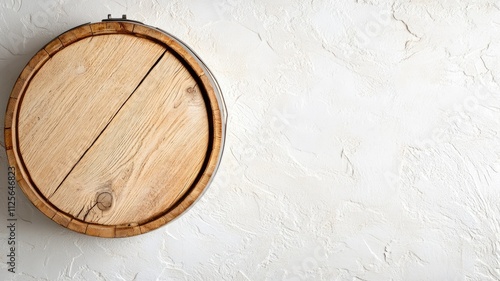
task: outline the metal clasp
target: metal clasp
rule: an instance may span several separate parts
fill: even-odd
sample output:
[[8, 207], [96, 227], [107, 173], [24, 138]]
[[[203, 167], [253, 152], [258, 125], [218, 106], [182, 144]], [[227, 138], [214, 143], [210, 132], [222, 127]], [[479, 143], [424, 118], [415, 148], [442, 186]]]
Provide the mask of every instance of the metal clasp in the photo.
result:
[[134, 20], [127, 19], [127, 15], [125, 14], [123, 14], [121, 18], [112, 18], [112, 15], [110, 14], [108, 14], [107, 19], [104, 19], [102, 20], [103, 22], [108, 21], [119, 21], [132, 22], [142, 24], [144, 23]]

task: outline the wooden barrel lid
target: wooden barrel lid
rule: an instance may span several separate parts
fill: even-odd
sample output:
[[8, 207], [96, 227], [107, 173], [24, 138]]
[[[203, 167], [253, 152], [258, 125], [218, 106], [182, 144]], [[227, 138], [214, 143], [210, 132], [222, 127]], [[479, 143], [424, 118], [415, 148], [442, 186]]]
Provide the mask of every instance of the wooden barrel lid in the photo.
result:
[[16, 168], [19, 186], [35, 206], [54, 221], [72, 230], [90, 235], [104, 237], [125, 237], [144, 233], [157, 228], [177, 217], [196, 200], [208, 184], [217, 167], [222, 150], [224, 116], [221, 111], [218, 89], [206, 68], [188, 48], [171, 36], [154, 28], [130, 21], [104, 21], [99, 23], [86, 24], [65, 32], [49, 43], [31, 59], [20, 75], [12, 91], [6, 112], [5, 139], [9, 163]]

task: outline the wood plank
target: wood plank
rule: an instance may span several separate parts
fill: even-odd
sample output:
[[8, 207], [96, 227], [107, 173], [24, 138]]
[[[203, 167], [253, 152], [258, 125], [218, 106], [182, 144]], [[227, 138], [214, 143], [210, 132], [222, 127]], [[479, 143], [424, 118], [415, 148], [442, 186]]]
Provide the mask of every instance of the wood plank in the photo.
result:
[[111, 238], [116, 236], [115, 231], [116, 227], [114, 226], [107, 226], [92, 224], [88, 224], [87, 228], [85, 233], [89, 235], [107, 238]]
[[8, 101], [6, 111], [4, 123], [5, 128], [11, 128], [14, 116], [14, 112], [16, 111], [16, 107], [17, 105], [18, 99], [11, 97], [10, 97]]
[[121, 225], [133, 223], [140, 224], [148, 221], [164, 212], [190, 188], [201, 168], [207, 152], [209, 132], [208, 118], [202, 95], [196, 81], [182, 64], [168, 52], [146, 78], [137, 91], [123, 107], [110, 124], [73, 170], [50, 200], [63, 211], [83, 221], [104, 225]]
[[121, 33], [132, 33], [134, 26], [132, 23], [124, 22], [101, 22], [99, 23], [95, 23], [90, 25], [93, 34], [96, 35], [100, 34]]
[[80, 39], [88, 37], [92, 35], [93, 34], [91, 28], [89, 24], [85, 24], [81, 26], [80, 26], [68, 31], [63, 34], [59, 36], [59, 38], [61, 42], [64, 46], [67, 46], [71, 44]]
[[123, 237], [127, 237], [141, 234], [140, 227], [138, 226], [117, 226], [116, 229], [115, 233], [115, 237], [119, 238]]
[[[113, 35], [86, 38], [61, 50], [48, 60], [31, 81], [19, 109], [19, 123], [17, 127], [19, 139], [19, 148], [25, 165], [35, 184], [44, 195], [49, 198], [84, 153], [91, 145], [163, 52], [165, 48], [148, 40], [131, 36]], [[130, 75], [132, 69], [135, 75]]]
[[223, 143], [223, 122], [213, 81], [207, 78], [204, 66], [180, 43], [157, 29], [129, 22], [104, 22], [83, 25], [68, 31], [52, 41], [36, 54], [21, 73], [11, 94], [6, 113], [4, 133], [9, 163], [16, 167], [18, 183], [32, 203], [54, 221], [72, 230], [100, 237], [127, 237], [147, 232], [162, 226], [181, 214], [196, 201], [204, 190], [217, 166]]
[[71, 220], [71, 218], [66, 215], [64, 215], [63, 213], [57, 212], [52, 219], [53, 220], [59, 224], [64, 227], [67, 227]]
[[12, 138], [12, 132], [11, 128], [6, 128], [4, 129], [5, 149], [7, 150], [11, 150], [13, 149]]
[[63, 44], [59, 38], [57, 38], [47, 44], [44, 48], [44, 49], [49, 55], [53, 55], [54, 54], [64, 47]]
[[67, 228], [81, 233], [85, 233], [87, 228], [88, 224], [80, 221], [78, 220], [72, 219], [67, 226]]

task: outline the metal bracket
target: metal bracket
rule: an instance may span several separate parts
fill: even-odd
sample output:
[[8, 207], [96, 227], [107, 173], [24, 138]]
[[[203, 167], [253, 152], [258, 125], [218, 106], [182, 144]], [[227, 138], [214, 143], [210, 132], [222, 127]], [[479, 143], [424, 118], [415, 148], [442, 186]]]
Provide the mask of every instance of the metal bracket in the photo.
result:
[[110, 14], [108, 14], [107, 19], [103, 19], [102, 21], [104, 22], [109, 21], [116, 21], [127, 22], [131, 22], [136, 23], [143, 24], [142, 22], [134, 20], [127, 19], [127, 18], [126, 14], [123, 14], [121, 18], [112, 18], [112, 15]]

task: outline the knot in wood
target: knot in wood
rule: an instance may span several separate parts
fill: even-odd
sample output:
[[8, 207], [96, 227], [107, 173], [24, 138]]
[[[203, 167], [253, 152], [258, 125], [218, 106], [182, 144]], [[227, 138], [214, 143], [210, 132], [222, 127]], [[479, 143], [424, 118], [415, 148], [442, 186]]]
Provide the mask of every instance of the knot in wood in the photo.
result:
[[103, 192], [98, 194], [96, 200], [98, 209], [103, 210], [103, 211], [108, 209], [111, 208], [112, 204], [113, 197], [111, 193], [107, 192]]
[[136, 235], [158, 228], [183, 213], [204, 191], [217, 169], [225, 139], [226, 114], [220, 89], [208, 69], [192, 52], [189, 48], [168, 34], [155, 28], [129, 21], [110, 21], [82, 25], [60, 35], [50, 42], [32, 58], [22, 72], [12, 91], [5, 117], [5, 146], [10, 165], [19, 168], [24, 180], [18, 182], [29, 199], [46, 215], [65, 227], [89, 235], [103, 237], [124, 237]]

